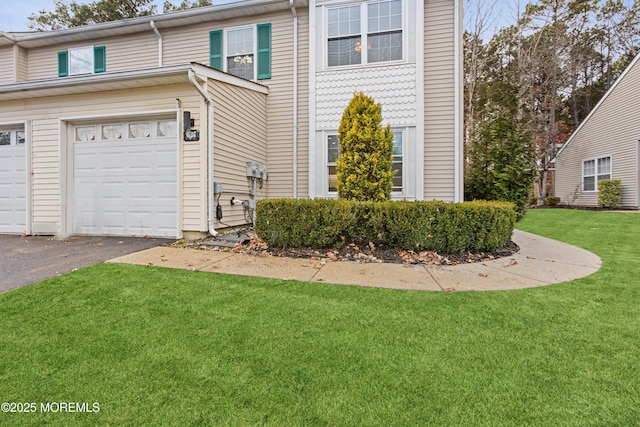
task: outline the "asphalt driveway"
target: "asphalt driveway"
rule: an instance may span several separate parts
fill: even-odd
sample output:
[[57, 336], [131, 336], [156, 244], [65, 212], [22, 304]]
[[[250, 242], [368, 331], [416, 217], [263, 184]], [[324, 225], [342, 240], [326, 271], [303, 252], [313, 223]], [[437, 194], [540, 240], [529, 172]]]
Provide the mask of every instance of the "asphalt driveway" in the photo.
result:
[[118, 237], [100, 237], [74, 236], [62, 241], [52, 237], [34, 236], [4, 235], [0, 234], [0, 293], [95, 264], [114, 258], [164, 244], [175, 240], [152, 238]]

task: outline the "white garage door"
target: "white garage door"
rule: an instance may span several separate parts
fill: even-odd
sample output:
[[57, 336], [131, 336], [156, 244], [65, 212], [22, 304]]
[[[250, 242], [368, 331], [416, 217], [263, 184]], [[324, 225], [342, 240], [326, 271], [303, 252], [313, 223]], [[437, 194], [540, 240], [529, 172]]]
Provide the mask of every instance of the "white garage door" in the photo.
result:
[[23, 130], [7, 130], [0, 130], [0, 233], [26, 233], [26, 177], [25, 134]]
[[175, 120], [161, 120], [82, 126], [74, 127], [74, 175], [73, 234], [136, 236], [177, 237], [177, 144]]

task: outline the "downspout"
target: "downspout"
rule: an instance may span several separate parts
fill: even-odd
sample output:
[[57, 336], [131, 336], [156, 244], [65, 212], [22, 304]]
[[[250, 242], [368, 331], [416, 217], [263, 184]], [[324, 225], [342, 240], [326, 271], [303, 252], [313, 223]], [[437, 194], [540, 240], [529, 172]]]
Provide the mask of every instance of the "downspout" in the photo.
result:
[[158, 30], [153, 20], [150, 20], [150, 25], [155, 34], [157, 35], [158, 39], [158, 66], [161, 67], [163, 66], [163, 40], [162, 36]]
[[294, 0], [289, 0], [293, 18], [293, 97], [292, 101], [293, 113], [293, 126], [292, 130], [293, 136], [292, 143], [293, 169], [293, 198], [297, 198], [298, 173], [297, 158], [298, 144], [297, 140], [298, 124], [298, 110], [297, 103], [298, 81], [298, 19], [296, 10], [294, 4]]
[[214, 104], [213, 100], [208, 93], [203, 90], [196, 80], [195, 73], [192, 68], [188, 72], [188, 76], [189, 80], [206, 102], [207, 106], [207, 144], [208, 148], [207, 171], [207, 201], [208, 199], [207, 220], [208, 230], [211, 235], [215, 236], [218, 234], [214, 227], [214, 193], [213, 195], [214, 180]]

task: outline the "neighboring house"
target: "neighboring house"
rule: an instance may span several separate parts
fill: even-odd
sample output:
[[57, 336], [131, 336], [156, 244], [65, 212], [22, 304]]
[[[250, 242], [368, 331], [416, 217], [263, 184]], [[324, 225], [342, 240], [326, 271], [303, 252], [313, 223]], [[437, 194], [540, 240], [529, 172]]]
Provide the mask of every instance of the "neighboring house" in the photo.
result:
[[621, 181], [622, 189], [621, 206], [627, 208], [638, 208], [640, 203], [640, 122], [637, 118], [640, 113], [640, 55], [635, 58], [560, 150], [556, 158], [555, 195], [561, 198], [561, 204], [565, 205], [590, 207], [598, 205], [598, 181], [613, 179]]
[[[341, 114], [355, 91], [363, 91], [382, 104], [384, 123], [392, 126], [394, 137], [394, 199], [460, 201], [462, 197], [461, 83], [462, 55], [461, 0], [249, 0], [233, 3], [51, 32], [0, 34], [0, 232], [67, 236], [76, 234], [193, 237], [215, 234], [215, 228], [246, 223], [244, 207], [230, 201], [282, 197], [308, 198], [335, 197], [335, 163], [338, 146], [336, 134]], [[250, 171], [247, 161], [266, 166], [266, 170]], [[223, 214], [221, 222], [215, 218], [219, 203]]]

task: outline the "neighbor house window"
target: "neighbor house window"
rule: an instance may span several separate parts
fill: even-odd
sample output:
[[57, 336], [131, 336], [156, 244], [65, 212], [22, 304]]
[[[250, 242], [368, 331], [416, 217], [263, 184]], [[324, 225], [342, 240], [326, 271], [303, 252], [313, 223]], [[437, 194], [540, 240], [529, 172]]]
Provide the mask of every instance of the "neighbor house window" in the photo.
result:
[[210, 31], [210, 67], [249, 80], [259, 80], [271, 78], [271, 23], [245, 27]]
[[327, 9], [327, 65], [331, 67], [402, 60], [403, 52], [402, 9], [402, 0], [388, 0], [331, 8]]
[[[393, 138], [392, 167], [396, 172], [393, 178], [392, 192], [403, 192], [403, 157], [404, 131], [392, 131]], [[327, 168], [328, 190], [331, 194], [337, 192], [337, 167], [336, 162], [339, 157], [339, 141], [338, 136], [334, 134], [327, 135]]]
[[92, 74], [97, 73], [102, 73], [106, 71], [106, 50], [105, 46], [89, 46], [87, 47], [73, 48], [66, 51], [58, 52], [58, 77], [64, 77], [74, 75]]
[[607, 180], [611, 179], [611, 173], [612, 165], [610, 156], [595, 159], [583, 161], [583, 191], [597, 191], [599, 180]]

